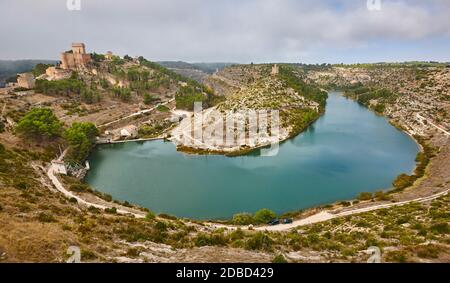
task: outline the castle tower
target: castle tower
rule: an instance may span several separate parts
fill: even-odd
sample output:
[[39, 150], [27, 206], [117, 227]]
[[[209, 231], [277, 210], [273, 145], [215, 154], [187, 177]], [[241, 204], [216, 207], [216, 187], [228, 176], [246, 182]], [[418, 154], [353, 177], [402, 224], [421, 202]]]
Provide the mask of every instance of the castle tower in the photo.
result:
[[61, 68], [64, 69], [78, 69], [85, 68], [87, 64], [91, 62], [91, 58], [90, 54], [86, 54], [85, 44], [83, 43], [72, 43], [72, 50], [68, 52], [61, 53]]
[[274, 76], [278, 75], [279, 73], [279, 68], [277, 64], [273, 64], [275, 65], [272, 67], [271, 75]]
[[73, 54], [86, 54], [85, 48], [85, 44], [83, 43], [72, 43], [72, 50]]

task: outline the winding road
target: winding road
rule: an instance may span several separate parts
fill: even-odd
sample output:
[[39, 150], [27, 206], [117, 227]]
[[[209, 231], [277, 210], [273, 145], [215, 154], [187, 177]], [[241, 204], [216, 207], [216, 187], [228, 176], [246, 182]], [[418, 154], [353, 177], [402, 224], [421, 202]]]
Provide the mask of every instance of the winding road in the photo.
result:
[[[292, 229], [308, 225], [327, 221], [333, 219], [367, 212], [399, 206], [401, 206], [415, 202], [420, 203], [431, 201], [438, 198], [448, 194], [450, 189], [447, 190], [433, 195], [396, 203], [381, 204], [363, 208], [350, 210], [337, 213], [333, 213], [333, 211], [323, 211], [303, 219], [293, 221], [293, 223], [289, 224], [283, 224], [272, 226], [267, 225], [265, 226], [254, 227], [253, 230], [262, 231], [272, 231], [277, 232], [288, 231]], [[236, 230], [239, 226], [225, 225], [219, 224], [209, 223], [210, 227], [218, 229], [220, 228], [224, 228], [232, 230]]]

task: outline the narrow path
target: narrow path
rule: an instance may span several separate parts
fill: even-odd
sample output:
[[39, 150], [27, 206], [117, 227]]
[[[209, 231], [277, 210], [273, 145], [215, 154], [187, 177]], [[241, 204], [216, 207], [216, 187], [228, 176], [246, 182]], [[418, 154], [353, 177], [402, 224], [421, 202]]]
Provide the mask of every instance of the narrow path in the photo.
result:
[[446, 130], [430, 121], [426, 118], [422, 116], [419, 114], [417, 114], [417, 117], [422, 120], [425, 120], [426, 122], [434, 127], [445, 134], [445, 135], [450, 136], [450, 132], [446, 131]]
[[362, 213], [383, 209], [399, 206], [402, 206], [410, 203], [417, 202], [419, 203], [426, 202], [436, 199], [447, 194], [450, 189], [427, 197], [423, 197], [407, 201], [395, 203], [382, 204], [363, 208], [351, 210], [346, 211], [334, 214], [332, 211], [324, 211], [304, 219], [295, 221], [291, 224], [283, 225], [258, 227], [254, 230], [280, 231], [285, 231], [294, 228], [311, 224], [319, 223], [333, 219]]
[[[55, 175], [55, 170], [53, 165], [50, 165], [50, 166], [47, 172], [47, 175], [57, 190], [62, 193], [62, 194], [68, 198], [73, 198], [77, 200], [78, 204], [84, 205], [88, 207], [92, 206], [102, 210], [104, 210], [107, 208], [112, 208], [112, 206], [107, 206], [93, 203], [86, 201], [80, 197], [65, 189], [63, 185]], [[118, 214], [128, 215], [132, 215], [137, 218], [144, 218], [146, 214], [142, 213], [135, 213], [128, 211], [120, 209], [116, 209]]]
[[[283, 224], [272, 226], [267, 225], [253, 228], [254, 230], [261, 231], [272, 231], [277, 232], [288, 231], [292, 229], [308, 225], [327, 221], [333, 219], [362, 213], [404, 205], [415, 202], [419, 203], [431, 201], [445, 195], [447, 195], [450, 189], [446, 189], [448, 190], [429, 196], [415, 199], [396, 203], [381, 204], [363, 208], [350, 210], [338, 213], [333, 213], [333, 211], [323, 211], [303, 219], [297, 220], [290, 224]], [[210, 227], [217, 228], [215, 229], [224, 228], [232, 230], [236, 230], [239, 226], [228, 225], [209, 223]]]
[[129, 115], [115, 120], [98, 126], [99, 128], [102, 127], [107, 127], [111, 125], [119, 122], [123, 120], [131, 118], [154, 111], [157, 107], [162, 106], [164, 106], [176, 100], [173, 98], [165, 102], [151, 108], [143, 110], [133, 113]]

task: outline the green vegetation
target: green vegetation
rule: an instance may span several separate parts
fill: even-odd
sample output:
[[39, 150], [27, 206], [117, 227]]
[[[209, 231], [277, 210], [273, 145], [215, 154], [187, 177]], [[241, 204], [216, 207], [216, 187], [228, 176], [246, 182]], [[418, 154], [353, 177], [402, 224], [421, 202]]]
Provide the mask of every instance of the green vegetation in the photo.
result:
[[283, 263], [288, 263], [288, 262], [283, 255], [279, 254], [280, 255], [275, 256], [273, 260], [272, 259], [272, 263], [278, 264]]
[[260, 224], [264, 224], [276, 218], [277, 216], [274, 212], [268, 209], [262, 209], [258, 211], [253, 215], [252, 215], [248, 213], [243, 213], [235, 214], [232, 219], [232, 223], [236, 225], [241, 225]]
[[232, 223], [236, 225], [247, 225], [254, 224], [255, 222], [254, 216], [248, 213], [238, 213], [240, 214], [235, 214], [232, 219]]
[[194, 103], [197, 102], [204, 102], [208, 99], [207, 98], [203, 93], [194, 87], [192, 86], [188, 86], [184, 87], [181, 87], [177, 93], [175, 98], [176, 100], [176, 107], [179, 109], [193, 110], [194, 108]]
[[27, 165], [30, 160], [35, 160], [40, 158], [39, 154], [30, 152], [26, 150], [22, 150], [18, 149], [14, 150], [8, 150], [0, 143], [0, 183], [2, 184], [2, 188], [12, 187], [13, 188], [25, 192], [35, 187], [39, 184], [36, 180], [36, 173], [32, 168]]
[[48, 108], [34, 108], [20, 120], [16, 128], [16, 132], [25, 137], [35, 139], [54, 138], [60, 135], [62, 128], [62, 124], [57, 118], [54, 114], [52, 110]]
[[369, 192], [363, 192], [359, 194], [358, 199], [359, 200], [364, 201], [371, 200], [373, 198], [373, 194]]
[[139, 128], [138, 133], [140, 138], [152, 138], [160, 136], [167, 128], [171, 126], [171, 122], [161, 122], [163, 123], [159, 123], [151, 125], [143, 125]]
[[77, 78], [77, 74], [73, 73], [72, 77], [68, 79], [63, 79], [54, 81], [40, 80], [36, 80], [36, 85], [35, 90], [44, 94], [51, 95], [66, 96], [75, 95], [79, 95], [81, 101], [90, 104], [100, 101], [100, 94], [95, 84], [92, 84], [90, 88], [81, 80]]
[[72, 162], [80, 163], [85, 160], [88, 156], [95, 143], [96, 136], [99, 134], [98, 130], [93, 123], [74, 123], [71, 127], [65, 130], [64, 137], [66, 139], [70, 146], [68, 154], [66, 158]]
[[182, 109], [189, 110], [193, 110], [194, 102], [202, 102], [204, 107], [210, 107], [215, 105], [223, 101], [223, 98], [214, 95], [213, 90], [206, 86], [201, 84], [194, 80], [186, 78], [156, 63], [147, 60], [140, 56], [138, 59], [141, 65], [155, 70], [159, 73], [165, 76], [174, 82], [182, 82], [188, 84], [185, 86], [181, 86], [177, 92], [175, 97], [176, 101], [177, 108]]
[[319, 103], [321, 111], [325, 110], [326, 103], [328, 96], [327, 92], [323, 91], [316, 86], [310, 84], [306, 84], [301, 78], [296, 75], [295, 70], [291, 67], [287, 65], [282, 65], [284, 66], [280, 66], [279, 78], [285, 82], [287, 86], [293, 89], [301, 95], [308, 99]]
[[260, 250], [271, 251], [273, 246], [274, 242], [266, 233], [260, 232], [258, 232], [254, 234], [245, 242], [245, 248], [249, 250]]
[[272, 211], [267, 209], [261, 209], [255, 213], [254, 218], [257, 223], [266, 223], [276, 218], [276, 214]]
[[101, 62], [105, 60], [105, 55], [96, 53], [95, 52], [91, 54], [91, 57], [94, 62]]
[[120, 98], [122, 101], [127, 102], [131, 100], [131, 89], [124, 87], [114, 87], [112, 90], [115, 96]]
[[435, 156], [436, 152], [435, 148], [427, 144], [423, 138], [419, 136], [413, 137], [422, 145], [423, 151], [418, 153], [416, 159], [417, 164], [415, 171], [413, 175], [401, 174], [394, 180], [393, 185], [395, 187], [396, 191], [400, 191], [404, 189], [413, 185], [415, 181], [421, 178], [425, 175], [425, 171], [429, 163], [431, 158]]
[[45, 74], [47, 68], [48, 68], [55, 65], [49, 64], [38, 63], [32, 70], [34, 77], [37, 77], [43, 74]]
[[86, 87], [83, 81], [79, 80], [73, 76], [72, 78], [53, 81], [41, 80], [36, 80], [36, 84], [35, 88], [36, 92], [40, 92], [44, 94], [51, 95], [55, 95], [68, 96], [72, 94], [80, 94]]
[[156, 109], [161, 112], [165, 113], [170, 111], [170, 110], [167, 106], [163, 105], [158, 105]]
[[[349, 97], [356, 100], [360, 104], [372, 109], [379, 114], [383, 114], [385, 110], [387, 104], [394, 103], [397, 96], [393, 94], [390, 90], [382, 88], [382, 89], [371, 88], [358, 83], [345, 88], [344, 92], [345, 96]], [[372, 101], [376, 101], [376, 103], [372, 104]]]

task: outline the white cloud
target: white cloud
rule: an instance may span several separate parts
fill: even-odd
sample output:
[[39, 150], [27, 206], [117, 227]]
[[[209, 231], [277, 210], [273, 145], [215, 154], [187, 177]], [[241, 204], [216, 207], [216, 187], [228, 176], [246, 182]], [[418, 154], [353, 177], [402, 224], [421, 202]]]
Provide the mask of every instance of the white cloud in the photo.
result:
[[21, 58], [28, 57], [55, 58], [58, 51], [69, 47], [71, 41], [85, 41], [91, 51], [93, 47], [98, 51], [112, 50], [121, 54], [143, 55], [152, 59], [181, 59], [193, 61], [287, 61], [314, 54], [315, 50], [331, 46], [342, 49], [349, 49], [367, 46], [370, 42], [392, 40], [403, 42], [433, 38], [448, 38], [450, 34], [450, 1], [440, 0], [425, 1], [411, 0], [384, 0], [380, 12], [367, 11], [366, 0], [341, 1], [337, 0], [318, 1], [278, 0], [162, 0], [158, 1], [130, 0], [113, 1], [101, 0], [82, 0], [82, 10], [78, 12], [66, 11], [65, 0], [18, 0], [12, 1], [0, 0], [0, 32], [3, 36], [0, 51], [0, 58]]

